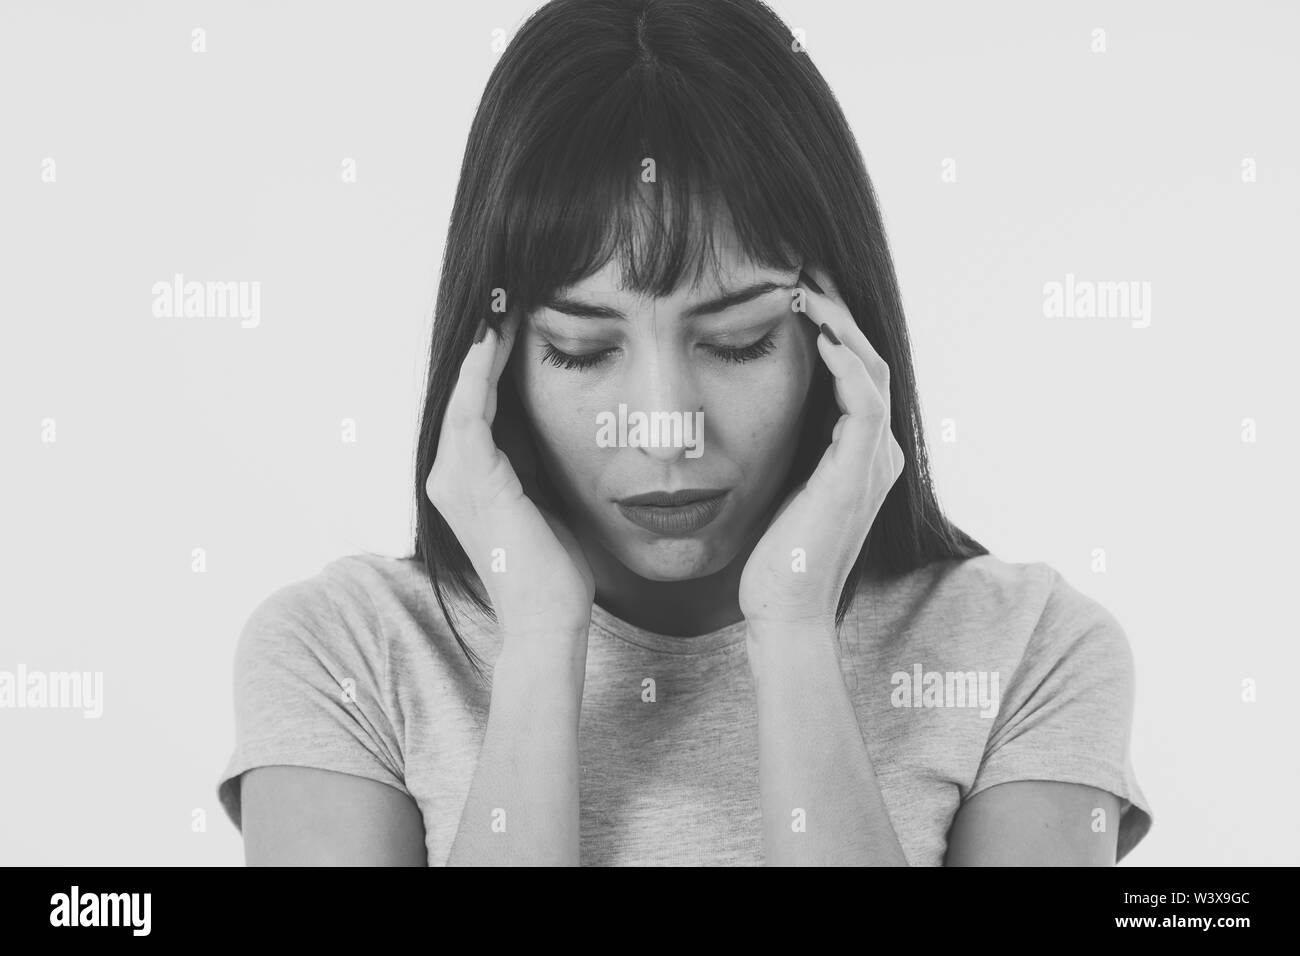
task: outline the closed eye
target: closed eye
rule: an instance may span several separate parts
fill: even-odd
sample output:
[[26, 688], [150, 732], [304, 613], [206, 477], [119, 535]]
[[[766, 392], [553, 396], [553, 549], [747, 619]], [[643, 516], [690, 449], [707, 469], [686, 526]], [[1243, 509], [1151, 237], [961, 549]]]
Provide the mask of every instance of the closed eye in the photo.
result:
[[[710, 354], [724, 362], [732, 364], [741, 364], [755, 360], [771, 353], [776, 347], [777, 330], [773, 329], [758, 340], [746, 346], [734, 347], [706, 344], [701, 346]], [[590, 353], [576, 354], [563, 352], [546, 342], [542, 347], [542, 362], [558, 367], [578, 371], [590, 369], [604, 363], [616, 349], [605, 349]]]
[[774, 329], [755, 342], [749, 345], [741, 347], [725, 347], [713, 345], [703, 346], [710, 352], [724, 361], [735, 364], [740, 364], [754, 360], [768, 354], [775, 349], [775, 341], [778, 330]]
[[591, 353], [587, 353], [578, 355], [562, 352], [549, 343], [545, 343], [542, 347], [543, 354], [542, 361], [560, 367], [573, 370], [582, 370], [591, 368], [602, 363], [613, 349], [607, 349]]

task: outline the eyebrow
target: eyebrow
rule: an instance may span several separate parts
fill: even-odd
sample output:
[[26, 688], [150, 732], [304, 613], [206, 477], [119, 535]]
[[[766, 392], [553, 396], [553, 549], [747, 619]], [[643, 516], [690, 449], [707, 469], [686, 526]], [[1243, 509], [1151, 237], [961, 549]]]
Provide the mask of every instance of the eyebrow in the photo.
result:
[[[792, 290], [796, 285], [767, 281], [723, 293], [714, 298], [696, 304], [683, 312], [683, 318], [690, 319], [726, 310], [778, 290]], [[581, 302], [564, 296], [555, 296], [543, 303], [543, 307], [575, 317], [605, 319], [627, 319], [625, 314], [613, 308]]]

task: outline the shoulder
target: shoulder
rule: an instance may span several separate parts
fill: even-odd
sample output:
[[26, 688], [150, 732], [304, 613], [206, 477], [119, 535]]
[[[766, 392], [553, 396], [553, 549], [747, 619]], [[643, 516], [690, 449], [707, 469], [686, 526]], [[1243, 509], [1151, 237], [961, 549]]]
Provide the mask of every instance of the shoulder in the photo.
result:
[[495, 626], [477, 613], [463, 598], [447, 594], [448, 607], [455, 617], [455, 635], [436, 597], [425, 567], [415, 559], [362, 552], [333, 559], [313, 574], [277, 587], [253, 609], [241, 634], [236, 659], [253, 668], [270, 656], [310, 657], [341, 671], [361, 671], [360, 679], [401, 682], [429, 667], [460, 672], [464, 655], [455, 638], [465, 639], [475, 652], [490, 660], [499, 639]]
[[408, 586], [400, 560], [371, 555], [350, 555], [330, 561], [315, 572], [276, 587], [256, 604], [240, 631], [234, 656], [233, 679], [237, 728], [247, 737], [301, 737], [302, 750], [310, 750], [305, 741], [335, 726], [345, 738], [357, 731], [357, 715], [365, 716], [363, 725], [383, 743], [374, 745], [388, 754], [397, 753], [401, 715], [396, 684], [404, 671], [392, 665], [392, 634], [401, 633], [402, 624], [391, 608], [399, 605]]
[[420, 566], [411, 560], [363, 552], [344, 556], [331, 560], [314, 573], [278, 586], [257, 604], [249, 619], [257, 623], [279, 622], [322, 625], [331, 630], [368, 621], [373, 623], [395, 604], [413, 608], [424, 600], [422, 589], [428, 586], [427, 578], [422, 580]]
[[923, 633], [935, 628], [955, 633], [1027, 633], [1043, 612], [1057, 583], [1057, 572], [1043, 562], [1022, 563], [1008, 562], [990, 554], [971, 558], [937, 561], [904, 573], [864, 581], [855, 604], [861, 615], [896, 616], [901, 629]]
[[1135, 679], [1134, 659], [1128, 635], [1115, 614], [1046, 562], [1011, 563], [988, 554], [975, 558], [937, 563], [912, 574], [914, 580], [900, 585], [901, 600], [907, 606], [904, 633], [911, 632], [914, 644], [942, 647], [948, 659], [981, 661], [1001, 675], [1004, 717], [1024, 705], [1053, 700], [1052, 708], [1086, 700], [1090, 711], [1106, 712], [1123, 724], [1132, 715]]
[[865, 583], [856, 605], [862, 630], [869, 631], [872, 622], [891, 623], [898, 639], [942, 646], [948, 650], [997, 662], [1027, 680], [1065, 658], [1073, 668], [1098, 666], [1110, 676], [1131, 681], [1132, 657], [1126, 632], [1115, 615], [1047, 562], [1010, 562], [990, 554], [972, 558], [935, 562], [895, 578]]
[[403, 572], [399, 560], [367, 555], [349, 555], [332, 560], [314, 572], [275, 587], [255, 604], [241, 630], [236, 655], [237, 670], [265, 662], [266, 658], [310, 657], [320, 663], [337, 663], [342, 667], [360, 661], [383, 661], [386, 652], [380, 608], [394, 599], [401, 586]]
[[1041, 611], [1056, 583], [1057, 572], [1045, 562], [1009, 562], [989, 553], [971, 558], [938, 562], [928, 568], [938, 592], [947, 600], [980, 607], [991, 613], [1037, 613]]
[[1035, 645], [1061, 645], [1089, 634], [1092, 644], [1100, 641], [1115, 645], [1117, 637], [1123, 639], [1123, 630], [1117, 619], [1104, 605], [1071, 582], [1056, 568], [1045, 562], [1011, 563], [990, 555], [986, 555], [956, 563], [946, 574], [952, 589], [961, 594], [964, 602], [980, 605], [999, 613], [1033, 620], [1033, 627], [1027, 636], [1026, 651], [1032, 651]]
[[382, 559], [352, 556], [332, 560], [312, 573], [274, 588], [255, 605], [242, 627], [236, 647], [233, 676], [236, 746], [219, 785], [219, 798], [237, 825], [240, 821], [239, 777], [250, 768], [276, 765], [333, 770], [378, 780], [399, 789], [403, 787], [404, 718], [392, 681], [386, 623], [380, 610], [396, 585], [386, 574]]

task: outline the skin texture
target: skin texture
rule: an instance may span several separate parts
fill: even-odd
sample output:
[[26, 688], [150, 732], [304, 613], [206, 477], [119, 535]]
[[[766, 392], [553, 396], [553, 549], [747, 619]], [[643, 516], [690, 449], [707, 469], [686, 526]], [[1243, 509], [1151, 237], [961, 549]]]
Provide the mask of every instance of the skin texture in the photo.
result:
[[[631, 623], [667, 634], [692, 637], [743, 619], [736, 595], [743, 564], [771, 512], [794, 457], [816, 356], [816, 329], [790, 310], [790, 293], [799, 272], [765, 269], [743, 259], [732, 241], [720, 240], [722, 276], [705, 275], [698, 289], [684, 285], [669, 298], [639, 298], [619, 289], [620, 274], [615, 264], [565, 291], [566, 297], [619, 310], [626, 319], [575, 317], [546, 307], [525, 317], [508, 369], [522, 398], [542, 463], [565, 506], [592, 569], [602, 605]], [[691, 487], [729, 489], [725, 508], [706, 528], [688, 537], [658, 536], [625, 519], [614, 500], [642, 493]], [[621, 402], [631, 411], [703, 412], [703, 455], [689, 459], [684, 448], [598, 447], [596, 414], [616, 410]], [[686, 307], [764, 280], [784, 287], [714, 315], [684, 319]], [[598, 367], [574, 371], [543, 360], [547, 344], [572, 356], [612, 350]], [[710, 351], [710, 347], [744, 348], [771, 332], [775, 335], [771, 352], [743, 363], [729, 362]]]
[[[1116, 860], [1119, 799], [1112, 794], [1092, 787], [1052, 781], [1018, 781], [991, 787], [967, 801], [957, 813], [949, 838], [946, 866], [1112, 866]], [[1104, 810], [1105, 831], [1094, 830], [1097, 809]]]
[[423, 821], [414, 800], [390, 786], [357, 776], [305, 767], [271, 766], [249, 769], [241, 779], [242, 820], [246, 862], [248, 866], [277, 865], [312, 866], [350, 865], [426, 866]]
[[[654, 301], [627, 296], [609, 268], [565, 292], [569, 298], [621, 311], [623, 319], [574, 318], [546, 309], [511, 319], [499, 344], [492, 335], [469, 351], [444, 426], [442, 442], [458, 465], [431, 473], [428, 491], [474, 559], [496, 545], [538, 566], [528, 574], [478, 575], [491, 588], [510, 578], [511, 589], [490, 595], [506, 629], [485, 739], [449, 863], [578, 864], [577, 739], [586, 633], [582, 612], [595, 592], [610, 611], [639, 626], [685, 638], [744, 619], [757, 700], [764, 845], [769, 864], [908, 865], [891, 821], [838, 665], [833, 620], [834, 600], [883, 500], [906, 462], [888, 430], [888, 372], [820, 269], [806, 267], [824, 293], [808, 291], [804, 315], [790, 309], [796, 275], [760, 270], [729, 251], [722, 279]], [[421, 865], [424, 861], [422, 817], [412, 799], [381, 783], [309, 768], [265, 766], [244, 775], [245, 852], [249, 864]], [[1111, 865], [1115, 858], [1118, 799], [1091, 786], [1019, 780], [993, 787], [961, 805], [950, 829], [946, 865]], [[532, 508], [505, 456], [490, 442], [496, 384], [507, 362], [525, 406], [538, 452], [571, 518], [566, 526]], [[598, 448], [595, 414], [623, 402], [632, 410], [705, 411], [704, 455], [691, 460], [682, 448]], [[628, 522], [612, 503], [621, 496], [685, 487], [728, 488], [726, 508], [708, 527], [687, 538], [658, 537]], [[802, 421], [804, 400], [817, 360], [831, 371], [842, 416], [833, 441], [809, 481], [778, 501]], [[786, 289], [710, 318], [687, 320], [688, 306], [758, 280], [775, 281]], [[559, 368], [541, 360], [548, 344], [572, 355], [611, 349], [604, 363], [587, 371]], [[750, 362], [732, 365], [709, 353], [709, 346], [746, 347], [775, 329], [774, 349]], [[487, 832], [489, 809], [505, 802], [516, 815], [506, 839]], [[808, 546], [821, 573], [790, 575], [790, 546]], [[819, 824], [794, 838], [788, 822], [794, 805]], [[540, 679], [549, 708], [525, 707]], [[1100, 833], [1092, 829], [1098, 807], [1109, 825]], [[816, 332], [824, 322], [840, 344]]]
[[[242, 779], [245, 858], [248, 866], [426, 866], [422, 815], [412, 799], [389, 786], [363, 778], [312, 768], [273, 766], [249, 770]], [[959, 810], [949, 835], [946, 866], [1111, 866], [1115, 861], [1118, 800], [1111, 794], [1086, 786], [1044, 781], [1025, 781], [997, 785], [975, 796]], [[1091, 830], [1094, 807], [1106, 810], [1107, 832], [1096, 833]]]

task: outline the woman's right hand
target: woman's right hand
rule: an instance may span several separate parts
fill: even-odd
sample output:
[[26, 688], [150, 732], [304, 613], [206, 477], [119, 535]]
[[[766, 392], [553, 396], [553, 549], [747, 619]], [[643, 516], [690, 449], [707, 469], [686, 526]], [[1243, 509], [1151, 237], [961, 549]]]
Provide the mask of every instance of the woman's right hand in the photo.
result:
[[483, 584], [505, 635], [565, 635], [586, 637], [595, 590], [593, 573], [575, 537], [559, 518], [539, 507], [526, 493], [507, 455], [496, 444], [491, 431], [497, 404], [497, 387], [522, 322], [519, 309], [511, 309], [502, 323], [500, 337], [488, 326], [482, 340], [472, 345], [464, 359], [443, 418], [436, 458], [425, 484], [426, 495], [452, 529]]

